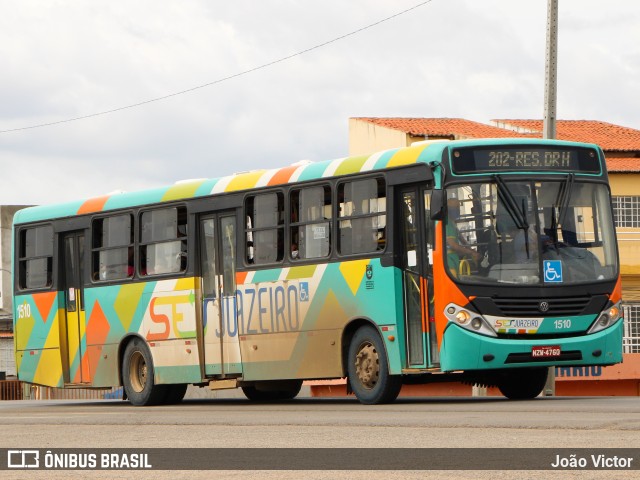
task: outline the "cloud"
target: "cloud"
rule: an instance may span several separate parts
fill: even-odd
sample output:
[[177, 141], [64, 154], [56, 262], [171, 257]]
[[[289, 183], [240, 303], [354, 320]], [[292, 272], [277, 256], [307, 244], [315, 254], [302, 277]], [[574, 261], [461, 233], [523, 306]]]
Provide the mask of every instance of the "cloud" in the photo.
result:
[[[542, 116], [546, 5], [540, 2], [436, 0], [426, 5], [353, 36], [261, 70], [165, 100], [103, 116], [44, 128], [0, 134], [0, 164], [6, 171], [0, 179], [0, 204], [49, 203], [99, 195], [115, 189], [131, 190], [168, 184], [180, 179], [219, 176], [243, 170], [286, 165], [301, 159], [321, 160], [346, 156], [349, 116], [397, 116], [462, 117], [484, 122], [497, 117], [538, 117]], [[1, 15], [3, 74], [0, 78], [0, 130], [77, 117], [160, 97], [230, 76], [309, 48], [416, 5], [418, 1], [356, 1], [294, 2], [285, 0], [224, 2], [199, 0], [80, 3], [62, 0], [43, 2], [18, 2]], [[611, 1], [605, 10], [596, 0], [560, 2], [559, 118], [591, 118], [640, 128], [640, 100], [637, 95], [640, 64], [640, 4], [630, 0]]]

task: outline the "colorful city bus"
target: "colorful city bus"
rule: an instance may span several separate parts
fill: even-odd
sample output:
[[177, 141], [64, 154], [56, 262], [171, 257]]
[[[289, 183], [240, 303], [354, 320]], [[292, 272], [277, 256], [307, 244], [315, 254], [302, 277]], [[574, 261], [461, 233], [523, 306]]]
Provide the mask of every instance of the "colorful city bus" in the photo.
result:
[[14, 331], [19, 380], [58, 388], [123, 387], [125, 398], [136, 406], [181, 402], [189, 385], [218, 389], [240, 387], [251, 401], [294, 399], [305, 380], [346, 378], [348, 391], [365, 405], [395, 401], [403, 384], [454, 381], [497, 387], [509, 399], [530, 399], [542, 393], [550, 366], [612, 365], [621, 361], [623, 324], [617, 246], [603, 151], [597, 145], [529, 139], [425, 141], [410, 147], [324, 162], [303, 162], [279, 169], [250, 171], [220, 178], [180, 182], [168, 187], [133, 193], [118, 193], [61, 205], [34, 207], [17, 212], [14, 223]]

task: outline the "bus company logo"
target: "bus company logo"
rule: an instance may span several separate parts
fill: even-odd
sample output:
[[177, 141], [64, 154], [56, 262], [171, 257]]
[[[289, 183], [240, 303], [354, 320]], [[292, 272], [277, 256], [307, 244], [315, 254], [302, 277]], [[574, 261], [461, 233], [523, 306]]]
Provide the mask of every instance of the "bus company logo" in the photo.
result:
[[536, 330], [540, 327], [541, 321], [538, 319], [497, 319], [494, 324], [496, 329], [519, 329]]
[[542, 312], [546, 312], [549, 310], [550, 306], [549, 302], [545, 301], [541, 301], [538, 306], [539, 311]]
[[39, 468], [40, 464], [39, 457], [39, 450], [7, 450], [7, 467], [11, 469], [22, 469]]
[[373, 266], [371, 265], [367, 265], [366, 268], [366, 277], [369, 281], [370, 280], [373, 278]]

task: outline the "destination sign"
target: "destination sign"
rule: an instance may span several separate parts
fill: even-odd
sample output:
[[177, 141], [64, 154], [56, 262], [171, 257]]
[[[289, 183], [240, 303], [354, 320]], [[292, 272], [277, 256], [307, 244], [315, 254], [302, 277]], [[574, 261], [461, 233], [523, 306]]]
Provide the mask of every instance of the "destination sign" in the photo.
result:
[[455, 149], [452, 153], [452, 164], [453, 172], [458, 174], [511, 172], [516, 171], [530, 172], [539, 171], [579, 172], [586, 173], [600, 173], [600, 163], [596, 150], [588, 148], [542, 147], [529, 147], [519, 146], [468, 148]]

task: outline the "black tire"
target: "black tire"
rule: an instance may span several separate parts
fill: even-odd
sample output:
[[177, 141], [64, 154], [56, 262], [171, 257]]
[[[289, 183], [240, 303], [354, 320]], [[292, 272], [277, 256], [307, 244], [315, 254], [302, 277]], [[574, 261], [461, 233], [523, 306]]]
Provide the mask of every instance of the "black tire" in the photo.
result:
[[243, 392], [248, 399], [252, 401], [263, 402], [282, 401], [291, 400], [297, 396], [301, 389], [302, 385], [302, 380], [295, 380], [291, 381], [285, 381], [261, 382], [257, 385], [243, 386], [242, 388]]
[[166, 385], [167, 390], [166, 395], [162, 403], [167, 405], [176, 404], [182, 402], [187, 390], [188, 384], [172, 384], [170, 385]]
[[374, 327], [368, 325], [359, 328], [352, 339], [349, 347], [347, 372], [351, 388], [359, 401], [364, 404], [379, 404], [393, 402], [397, 397], [402, 386], [402, 377], [398, 375], [390, 375], [386, 351], [382, 339]]
[[149, 350], [144, 341], [136, 338], [131, 341], [127, 346], [125, 350], [122, 366], [122, 381], [125, 392], [131, 404], [138, 406], [146, 406], [162, 404], [167, 395], [168, 385], [156, 385], [154, 382], [154, 372], [153, 361]]
[[538, 368], [516, 369], [506, 371], [501, 374], [498, 380], [497, 385], [501, 393], [506, 397], [513, 400], [519, 400], [532, 399], [538, 396], [543, 390], [547, 381], [548, 367], [536, 367]]

